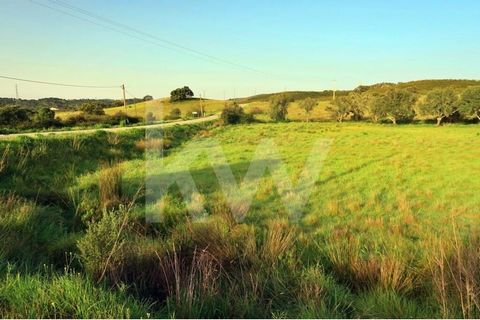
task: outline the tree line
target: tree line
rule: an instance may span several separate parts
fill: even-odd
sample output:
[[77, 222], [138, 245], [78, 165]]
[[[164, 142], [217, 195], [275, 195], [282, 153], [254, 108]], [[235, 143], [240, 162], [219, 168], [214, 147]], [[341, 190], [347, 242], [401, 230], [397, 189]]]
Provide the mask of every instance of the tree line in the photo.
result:
[[[411, 122], [417, 117], [436, 121], [436, 125], [440, 125], [447, 120], [453, 122], [463, 119], [480, 121], [480, 87], [469, 87], [458, 94], [453, 88], [439, 88], [431, 90], [425, 95], [420, 95], [407, 89], [391, 88], [382, 93], [356, 90], [351, 92], [332, 101], [327, 108], [338, 122], [342, 122], [346, 120], [369, 120], [377, 123], [387, 121], [394, 124]], [[287, 120], [288, 108], [293, 99], [285, 94], [279, 94], [272, 97], [269, 102], [269, 115], [272, 120], [278, 122]], [[253, 122], [253, 114], [248, 114], [234, 101], [231, 105], [226, 105], [222, 113], [222, 118], [225, 124], [245, 123]], [[318, 105], [318, 100], [308, 97], [298, 102], [299, 107], [305, 112], [306, 119], [308, 123], [312, 112]]]
[[420, 116], [426, 119], [431, 119], [435, 120], [437, 125], [441, 125], [446, 119], [453, 121], [461, 119], [473, 119], [480, 120], [480, 87], [469, 87], [459, 94], [452, 88], [433, 89], [424, 96], [418, 95], [406, 89], [400, 89], [392, 88], [383, 93], [374, 94], [353, 92], [344, 97], [340, 97], [332, 102], [328, 108], [339, 122], [349, 119], [357, 120], [368, 119], [374, 122], [389, 121], [396, 125], [399, 122], [409, 122], [413, 121], [415, 117]]

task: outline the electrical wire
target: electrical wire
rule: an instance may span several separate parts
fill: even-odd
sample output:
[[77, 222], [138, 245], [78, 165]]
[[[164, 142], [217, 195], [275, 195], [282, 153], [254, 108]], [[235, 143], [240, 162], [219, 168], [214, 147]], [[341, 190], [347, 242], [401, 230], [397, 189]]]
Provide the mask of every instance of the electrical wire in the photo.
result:
[[[99, 15], [72, 5], [66, 2], [59, 0], [47, 0], [51, 3], [100, 21], [104, 24], [100, 24], [96, 22], [64, 11], [33, 0], [28, 0], [32, 2], [50, 9], [94, 24], [134, 38], [138, 40], [145, 41], [163, 48], [174, 49], [178, 49], [195, 55], [198, 57], [206, 59], [211, 62], [227, 65], [234, 66], [234, 67], [261, 74], [271, 76], [275, 76], [275, 75], [253, 68], [205, 53], [171, 41], [140, 30], [127, 25]], [[146, 37], [150, 38], [168, 45], [168, 47], [157, 42], [153, 42], [148, 40], [117, 29], [118, 27], [140, 35]], [[103, 25], [106, 24], [113, 25], [117, 28], [113, 28]]]
[[14, 80], [18, 81], [34, 83], [48, 85], [61, 86], [68, 87], [89, 88], [108, 89], [117, 88], [121, 88], [121, 86], [102, 86], [86, 85], [68, 84], [62, 83], [50, 82], [34, 80], [25, 79], [14, 77], [0, 75], [0, 78], [5, 79]]

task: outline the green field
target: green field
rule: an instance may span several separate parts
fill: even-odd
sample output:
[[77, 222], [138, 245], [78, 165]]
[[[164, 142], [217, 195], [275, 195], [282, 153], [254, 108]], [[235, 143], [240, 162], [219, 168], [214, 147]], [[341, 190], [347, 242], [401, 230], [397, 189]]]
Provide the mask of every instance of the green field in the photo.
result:
[[[480, 167], [480, 150], [474, 146], [480, 137], [477, 125], [449, 125], [442, 127], [423, 125], [390, 126], [361, 123], [297, 123], [212, 126], [208, 124], [167, 129], [161, 138], [145, 139], [145, 131], [135, 130], [118, 135], [103, 133], [73, 137], [25, 138], [0, 144], [0, 263], [0, 317], [400, 317], [476, 317], [480, 315], [478, 306], [480, 256], [475, 245], [478, 241], [479, 203], [477, 173]], [[204, 155], [188, 165], [200, 193], [185, 205], [178, 189], [173, 187], [160, 203], [145, 203], [145, 179], [153, 173], [145, 171], [145, 150], [164, 147], [166, 164], [181, 155], [188, 141], [211, 139], [219, 142], [238, 183], [247, 172], [260, 139], [272, 139], [293, 181], [297, 181], [314, 141], [329, 138], [332, 143], [306, 206], [298, 220], [290, 220], [281, 197], [270, 174], [263, 176], [246, 219], [239, 223], [234, 219], [221, 193], [214, 169]], [[155, 210], [162, 205], [165, 215], [161, 223], [150, 224], [145, 221], [145, 211]], [[200, 218], [191, 216], [188, 210], [200, 197], [205, 205]], [[155, 173], [169, 175], [168, 170]]]

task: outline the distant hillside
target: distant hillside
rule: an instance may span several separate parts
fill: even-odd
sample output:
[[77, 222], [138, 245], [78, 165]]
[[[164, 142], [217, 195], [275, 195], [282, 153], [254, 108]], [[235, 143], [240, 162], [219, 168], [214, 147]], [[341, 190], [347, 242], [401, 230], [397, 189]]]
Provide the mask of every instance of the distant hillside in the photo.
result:
[[393, 87], [411, 90], [411, 91], [423, 94], [433, 89], [440, 88], [444, 88], [451, 87], [457, 90], [461, 90], [471, 86], [480, 86], [480, 80], [467, 80], [445, 79], [441, 79], [437, 80], [422, 80], [406, 82], [392, 83], [380, 83], [372, 85], [361, 85], [353, 90], [358, 92], [372, 91], [381, 92]]
[[[453, 87], [454, 89], [461, 90], [471, 86], [480, 86], [480, 80], [467, 80], [445, 79], [438, 80], [422, 80], [406, 82], [392, 83], [379, 83], [371, 85], [361, 85], [352, 90], [342, 90], [336, 91], [336, 97], [345, 95], [353, 91], [358, 92], [364, 92], [368, 91], [373, 92], [381, 92], [394, 87], [411, 90], [417, 93], [423, 94], [435, 88], [440, 88]], [[241, 103], [264, 102], [268, 101], [273, 95], [284, 94], [292, 100], [292, 101], [304, 99], [308, 97], [321, 100], [329, 100], [333, 94], [332, 90], [325, 90], [323, 91], [299, 91], [281, 92], [265, 94], [261, 94], [244, 98], [236, 99]]]
[[[333, 90], [326, 90], [322, 91], [295, 91], [281, 92], [265, 94], [261, 94], [249, 97], [237, 99], [240, 103], [263, 102], [269, 101], [271, 97], [280, 94], [284, 94], [293, 101], [298, 100], [302, 100], [308, 97], [321, 100], [326, 100], [331, 98], [333, 94]], [[339, 96], [346, 94], [351, 91], [336, 91], [336, 95]]]

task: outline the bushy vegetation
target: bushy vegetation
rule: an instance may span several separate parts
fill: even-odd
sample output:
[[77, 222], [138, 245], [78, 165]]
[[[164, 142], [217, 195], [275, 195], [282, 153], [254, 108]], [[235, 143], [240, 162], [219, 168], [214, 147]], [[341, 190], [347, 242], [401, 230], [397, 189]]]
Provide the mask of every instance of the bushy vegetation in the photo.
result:
[[182, 87], [184, 88], [178, 88], [172, 91], [171, 92], [170, 97], [170, 101], [173, 102], [181, 101], [186, 100], [193, 97], [194, 95], [193, 91], [187, 86]]
[[230, 104], [226, 104], [221, 114], [221, 118], [224, 124], [233, 124], [250, 123], [254, 121], [253, 116], [254, 115], [245, 113], [244, 109], [236, 102], [234, 102]]
[[166, 120], [173, 120], [180, 119], [182, 114], [180, 109], [178, 108], [175, 108], [171, 109], [168, 115], [163, 118]]
[[285, 121], [287, 118], [288, 110], [288, 106], [291, 101], [290, 101], [286, 95], [282, 94], [281, 95], [277, 95], [273, 96], [270, 100], [270, 116], [273, 121]]

